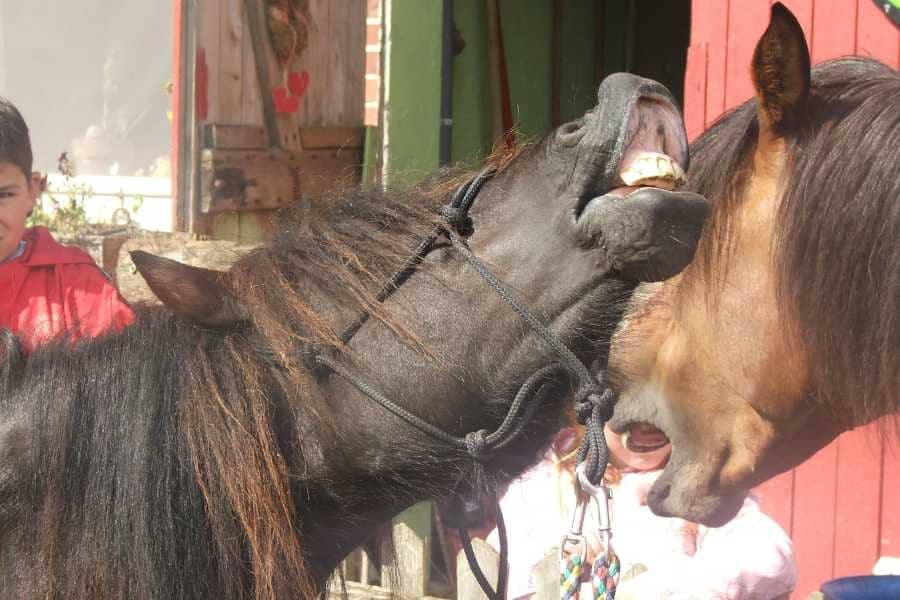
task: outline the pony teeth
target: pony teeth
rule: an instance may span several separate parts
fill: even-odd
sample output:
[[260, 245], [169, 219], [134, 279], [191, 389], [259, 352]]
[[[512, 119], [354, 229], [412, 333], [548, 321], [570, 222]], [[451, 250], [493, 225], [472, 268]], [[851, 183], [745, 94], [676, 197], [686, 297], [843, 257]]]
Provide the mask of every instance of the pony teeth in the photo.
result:
[[686, 183], [687, 179], [686, 174], [680, 165], [673, 159], [667, 155], [656, 152], [642, 152], [627, 165], [620, 175], [622, 182], [627, 186], [648, 185], [652, 183], [654, 186], [674, 189]]

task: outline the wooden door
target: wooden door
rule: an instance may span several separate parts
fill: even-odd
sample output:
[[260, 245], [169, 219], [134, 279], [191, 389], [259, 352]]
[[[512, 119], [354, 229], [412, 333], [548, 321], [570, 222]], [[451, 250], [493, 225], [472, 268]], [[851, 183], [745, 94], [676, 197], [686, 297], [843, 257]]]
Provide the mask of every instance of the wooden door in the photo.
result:
[[357, 178], [363, 126], [366, 0], [309, 0], [305, 2], [261, 0], [180, 0], [182, 7], [176, 14], [187, 34], [181, 36], [180, 82], [183, 88], [181, 108], [179, 190], [189, 200], [178, 203], [184, 213], [179, 220], [187, 230], [209, 234], [223, 220], [239, 227], [244, 213], [266, 214], [303, 196], [315, 196], [332, 186], [338, 178]]

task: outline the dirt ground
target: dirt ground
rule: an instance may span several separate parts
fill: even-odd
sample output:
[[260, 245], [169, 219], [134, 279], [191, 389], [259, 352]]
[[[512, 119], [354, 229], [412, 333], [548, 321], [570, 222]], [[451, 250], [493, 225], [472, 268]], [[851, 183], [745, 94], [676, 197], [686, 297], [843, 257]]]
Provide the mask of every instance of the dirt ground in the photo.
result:
[[219, 240], [200, 240], [188, 234], [135, 231], [125, 231], [104, 235], [86, 236], [78, 240], [68, 241], [86, 249], [116, 282], [124, 298], [131, 304], [158, 302], [131, 261], [129, 251], [141, 250], [191, 265], [212, 269], [225, 270], [236, 260], [254, 248], [250, 245], [241, 245], [235, 242]]

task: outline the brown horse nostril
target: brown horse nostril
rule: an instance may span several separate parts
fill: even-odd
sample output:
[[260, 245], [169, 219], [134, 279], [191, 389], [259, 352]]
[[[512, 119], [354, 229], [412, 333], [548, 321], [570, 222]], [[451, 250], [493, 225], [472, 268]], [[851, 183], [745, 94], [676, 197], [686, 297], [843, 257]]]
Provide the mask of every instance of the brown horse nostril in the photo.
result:
[[652, 510], [659, 515], [664, 516], [661, 512], [663, 502], [669, 497], [671, 489], [671, 483], [660, 483], [658, 480], [651, 488], [648, 493], [647, 501]]

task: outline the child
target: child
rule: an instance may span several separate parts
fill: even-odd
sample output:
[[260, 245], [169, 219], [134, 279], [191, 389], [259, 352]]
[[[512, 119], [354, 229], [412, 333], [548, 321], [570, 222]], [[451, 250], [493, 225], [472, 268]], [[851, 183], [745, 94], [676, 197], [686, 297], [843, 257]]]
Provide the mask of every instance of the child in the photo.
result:
[[[612, 513], [613, 547], [621, 561], [621, 575], [616, 598], [620, 600], [661, 598], [685, 600], [690, 599], [765, 600], [787, 597], [797, 582], [790, 540], [781, 528], [762, 512], [754, 500], [748, 498], [737, 517], [720, 528], [709, 528], [675, 518], [657, 517], [646, 504], [647, 492], [667, 462], [672, 447], [661, 431], [649, 426], [632, 427], [630, 438], [605, 430], [610, 452], [607, 483], [613, 490]], [[575, 498], [573, 471], [573, 454], [578, 445], [575, 430], [566, 430], [560, 435], [542, 463], [511, 485], [501, 502], [509, 537], [509, 598], [528, 598], [535, 592], [533, 568], [549, 554], [556, 555], [561, 537], [570, 527]], [[585, 522], [589, 562], [599, 551], [596, 517], [592, 507]], [[488, 540], [497, 547], [495, 531]]]
[[19, 111], [7, 100], [0, 98], [0, 329], [7, 329], [18, 336], [24, 351], [29, 352], [39, 345], [64, 333], [72, 339], [95, 336], [111, 330], [118, 331], [133, 321], [134, 315], [112, 284], [87, 253], [79, 249], [58, 244], [45, 228], [26, 228], [26, 220], [34, 207], [41, 185], [40, 175], [32, 172], [32, 153], [28, 129]]

